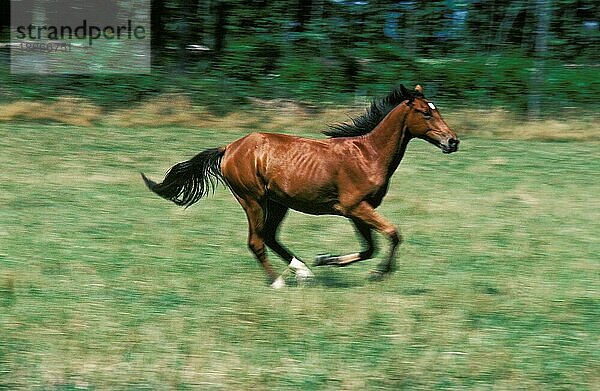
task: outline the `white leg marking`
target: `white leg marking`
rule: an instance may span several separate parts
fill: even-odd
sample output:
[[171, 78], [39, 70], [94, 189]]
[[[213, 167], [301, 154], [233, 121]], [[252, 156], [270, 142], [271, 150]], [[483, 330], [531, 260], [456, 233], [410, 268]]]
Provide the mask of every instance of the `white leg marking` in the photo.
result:
[[303, 281], [311, 278], [315, 276], [314, 275], [308, 267], [301, 261], [294, 257], [290, 263], [289, 265], [290, 269], [291, 269], [295, 272], [297, 280], [299, 280]]
[[350, 254], [343, 256], [338, 257], [338, 262], [339, 264], [343, 264], [350, 263], [356, 261], [360, 259], [360, 254], [358, 253], [352, 253], [354, 254]]
[[283, 277], [284, 276], [280, 276], [271, 284], [271, 288], [274, 289], [280, 289], [285, 287], [286, 285], [285, 281]]

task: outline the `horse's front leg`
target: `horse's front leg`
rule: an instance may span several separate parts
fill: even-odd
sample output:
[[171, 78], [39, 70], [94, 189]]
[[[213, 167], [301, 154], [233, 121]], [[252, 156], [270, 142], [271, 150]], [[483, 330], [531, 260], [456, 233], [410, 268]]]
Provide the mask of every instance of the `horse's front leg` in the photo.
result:
[[352, 222], [354, 223], [356, 230], [362, 240], [366, 246], [362, 251], [345, 255], [332, 255], [328, 254], [318, 255], [315, 260], [315, 265], [319, 266], [323, 265], [346, 266], [356, 262], [366, 260], [371, 258], [376, 250], [371, 227], [367, 224], [360, 220], [352, 218]]
[[376, 212], [374, 208], [366, 201], [362, 201], [356, 206], [348, 210], [343, 210], [347, 216], [353, 219], [353, 221], [359, 221], [363, 224], [373, 229], [375, 229], [389, 238], [390, 242], [390, 247], [387, 259], [381, 263], [373, 274], [373, 278], [379, 279], [390, 273], [394, 270], [396, 249], [401, 242], [401, 236], [397, 228]]

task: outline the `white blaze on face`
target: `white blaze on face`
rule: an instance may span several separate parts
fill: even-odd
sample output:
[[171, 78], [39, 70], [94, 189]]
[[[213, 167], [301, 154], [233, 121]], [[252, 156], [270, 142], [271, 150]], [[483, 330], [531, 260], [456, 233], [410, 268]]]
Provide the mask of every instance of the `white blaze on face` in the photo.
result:
[[436, 110], [436, 106], [431, 102], [428, 102], [428, 106], [433, 110]]

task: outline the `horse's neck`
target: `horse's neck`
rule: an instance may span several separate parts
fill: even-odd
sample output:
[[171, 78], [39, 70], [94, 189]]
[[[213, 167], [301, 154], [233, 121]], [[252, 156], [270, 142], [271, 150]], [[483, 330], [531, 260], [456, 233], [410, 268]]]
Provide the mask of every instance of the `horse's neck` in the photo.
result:
[[401, 104], [390, 112], [366, 138], [371, 144], [373, 149], [377, 151], [378, 157], [377, 161], [384, 166], [389, 178], [397, 168], [403, 158], [407, 145], [411, 138], [406, 128], [405, 119], [408, 111], [406, 105]]

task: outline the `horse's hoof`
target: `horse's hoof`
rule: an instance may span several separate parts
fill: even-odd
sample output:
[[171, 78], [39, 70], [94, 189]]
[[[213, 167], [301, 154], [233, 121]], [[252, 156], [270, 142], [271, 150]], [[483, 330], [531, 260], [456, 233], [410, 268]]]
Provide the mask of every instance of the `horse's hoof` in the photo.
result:
[[295, 272], [296, 276], [296, 279], [299, 281], [305, 281], [314, 278], [314, 274], [307, 268], [306, 269], [302, 269], [298, 270]]
[[281, 289], [285, 287], [286, 286], [285, 279], [281, 276], [280, 276], [271, 284], [271, 288], [274, 289]]
[[387, 277], [388, 277], [390, 273], [383, 270], [381, 270], [377, 269], [370, 272], [369, 279], [371, 281], [377, 282], [382, 281]]
[[307, 286], [311, 286], [315, 283], [315, 279], [314, 275], [308, 276], [304, 276], [296, 275], [296, 282], [297, 286], [301, 286], [303, 287]]
[[339, 256], [335, 255], [327, 254], [321, 254], [317, 255], [314, 262], [314, 266], [332, 265], [336, 265], [338, 264], [338, 260], [337, 260]]

